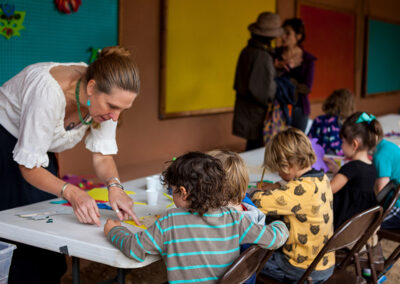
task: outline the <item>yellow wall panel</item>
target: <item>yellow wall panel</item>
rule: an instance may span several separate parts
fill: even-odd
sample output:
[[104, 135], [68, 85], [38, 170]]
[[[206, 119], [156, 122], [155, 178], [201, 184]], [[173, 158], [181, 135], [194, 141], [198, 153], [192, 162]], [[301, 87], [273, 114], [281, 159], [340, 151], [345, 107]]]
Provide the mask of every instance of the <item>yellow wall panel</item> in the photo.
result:
[[233, 88], [235, 68], [240, 51], [244, 48], [250, 35], [247, 29], [249, 24], [256, 21], [258, 14], [264, 11], [275, 11], [275, 0], [167, 0], [164, 9], [165, 24], [164, 31], [163, 61], [164, 67], [163, 73], [161, 113], [165, 117], [200, 113], [217, 112], [221, 110], [226, 110], [233, 107], [235, 95]]

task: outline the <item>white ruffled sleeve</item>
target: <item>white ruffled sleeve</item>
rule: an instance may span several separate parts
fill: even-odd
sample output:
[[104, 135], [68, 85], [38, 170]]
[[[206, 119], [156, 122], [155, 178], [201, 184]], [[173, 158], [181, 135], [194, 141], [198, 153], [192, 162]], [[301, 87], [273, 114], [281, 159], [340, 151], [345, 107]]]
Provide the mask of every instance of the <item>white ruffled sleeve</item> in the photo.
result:
[[117, 153], [118, 149], [116, 141], [116, 133], [117, 123], [110, 119], [101, 123], [99, 128], [93, 128], [92, 126], [88, 135], [85, 140], [86, 148], [92, 152], [100, 153], [104, 155], [113, 155]]
[[35, 88], [30, 88], [31, 94], [24, 96], [24, 101], [22, 102], [21, 111], [19, 133], [18, 140], [13, 151], [13, 159], [19, 164], [31, 169], [35, 167], [47, 167], [49, 163], [49, 159], [47, 153], [53, 139], [55, 126], [60, 118], [59, 116], [62, 110], [63, 105], [55, 92], [50, 87], [39, 91]]

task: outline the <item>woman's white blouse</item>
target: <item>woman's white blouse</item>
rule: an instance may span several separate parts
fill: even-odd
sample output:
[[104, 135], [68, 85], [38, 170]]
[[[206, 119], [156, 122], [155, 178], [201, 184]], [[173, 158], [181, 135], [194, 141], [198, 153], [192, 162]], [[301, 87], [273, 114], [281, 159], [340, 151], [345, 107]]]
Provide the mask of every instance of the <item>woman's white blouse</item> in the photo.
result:
[[[82, 124], [66, 132], [64, 125], [66, 102], [64, 94], [60, 86], [50, 73], [52, 67], [60, 65], [75, 65], [88, 66], [84, 63], [56, 63], [52, 62], [35, 64], [27, 67], [0, 87], [0, 124], [18, 140], [13, 152], [13, 157], [16, 162], [28, 168], [41, 167], [47, 167], [49, 162], [47, 152], [60, 152], [72, 148], [81, 141], [89, 126]], [[104, 122], [96, 129], [90, 126], [90, 132], [85, 140], [86, 148], [93, 152], [98, 152], [104, 155], [116, 154], [118, 150], [116, 142], [116, 130], [117, 122], [110, 120]]]

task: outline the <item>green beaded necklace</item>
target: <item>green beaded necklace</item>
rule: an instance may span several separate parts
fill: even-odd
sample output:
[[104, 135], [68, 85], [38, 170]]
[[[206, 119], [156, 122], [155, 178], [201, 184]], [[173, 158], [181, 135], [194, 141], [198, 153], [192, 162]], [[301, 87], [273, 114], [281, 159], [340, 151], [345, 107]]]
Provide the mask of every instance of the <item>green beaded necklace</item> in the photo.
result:
[[81, 122], [85, 125], [89, 125], [92, 124], [93, 120], [92, 118], [89, 122], [87, 122], [85, 121], [82, 116], [80, 108], [79, 93], [80, 86], [81, 80], [80, 78], [77, 83], [75, 93], [77, 106], [79, 118]]

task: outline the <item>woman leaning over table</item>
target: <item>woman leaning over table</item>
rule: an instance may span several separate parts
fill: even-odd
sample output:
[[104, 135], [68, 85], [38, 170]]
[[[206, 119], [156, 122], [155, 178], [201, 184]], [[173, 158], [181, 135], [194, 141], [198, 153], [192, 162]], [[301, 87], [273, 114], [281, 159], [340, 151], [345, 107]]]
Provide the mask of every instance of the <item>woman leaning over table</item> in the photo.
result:
[[[50, 199], [56, 196], [63, 197], [71, 203], [77, 219], [82, 223], [100, 225], [100, 215], [96, 203], [88, 194], [72, 184], [66, 183], [57, 177], [58, 168], [55, 153], [70, 149], [80, 142], [88, 129], [90, 131], [86, 139], [86, 148], [92, 152], [93, 165], [98, 177], [108, 184], [110, 204], [121, 220], [130, 217], [137, 221], [137, 217], [132, 209], [133, 201], [124, 191], [119, 181], [117, 169], [112, 156], [118, 152], [115, 137], [118, 118], [121, 112], [131, 107], [139, 91], [139, 75], [128, 50], [116, 46], [104, 48], [101, 52], [98, 59], [89, 65], [82, 63], [39, 63], [28, 66], [0, 87], [0, 176], [1, 180], [0, 203], [0, 211]], [[8, 283], [58, 283], [65, 272], [65, 257], [60, 254], [21, 244], [17, 244], [18, 249], [14, 253]]]

